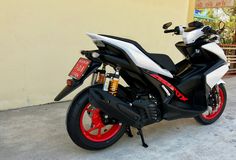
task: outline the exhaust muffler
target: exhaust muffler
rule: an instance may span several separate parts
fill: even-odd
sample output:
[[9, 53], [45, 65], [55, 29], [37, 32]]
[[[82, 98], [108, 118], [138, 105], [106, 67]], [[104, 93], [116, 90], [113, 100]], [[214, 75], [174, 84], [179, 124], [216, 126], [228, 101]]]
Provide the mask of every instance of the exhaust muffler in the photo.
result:
[[139, 127], [140, 122], [141, 118], [140, 115], [133, 111], [132, 106], [131, 106], [120, 99], [119, 98], [112, 95], [108, 92], [104, 91], [100, 89], [95, 88], [91, 88], [90, 90], [89, 88], [89, 97], [90, 103], [100, 109], [105, 113], [121, 122], [134, 127]]

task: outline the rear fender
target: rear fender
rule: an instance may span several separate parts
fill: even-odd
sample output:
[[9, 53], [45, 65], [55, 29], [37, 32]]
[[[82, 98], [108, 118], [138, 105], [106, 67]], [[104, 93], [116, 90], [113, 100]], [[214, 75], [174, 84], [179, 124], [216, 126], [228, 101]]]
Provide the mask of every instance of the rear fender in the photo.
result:
[[83, 84], [84, 80], [90, 75], [98, 69], [101, 65], [101, 63], [99, 62], [92, 61], [89, 67], [83, 76], [80, 80], [73, 79], [72, 78], [73, 82], [71, 86], [66, 85], [62, 91], [55, 97], [54, 101], [59, 101], [63, 98], [68, 95]]

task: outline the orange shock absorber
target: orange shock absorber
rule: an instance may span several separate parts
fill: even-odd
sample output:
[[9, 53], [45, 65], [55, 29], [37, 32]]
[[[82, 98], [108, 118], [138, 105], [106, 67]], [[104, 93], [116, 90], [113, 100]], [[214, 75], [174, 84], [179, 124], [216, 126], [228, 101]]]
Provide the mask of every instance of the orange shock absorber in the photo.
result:
[[107, 73], [109, 74], [106, 74], [106, 78], [104, 83], [103, 86], [103, 91], [108, 91], [109, 89], [109, 87], [111, 79], [111, 74]]
[[106, 79], [105, 72], [106, 74], [105, 66], [104, 64], [102, 70], [99, 71], [99, 74], [97, 83], [100, 84], [104, 84]]
[[91, 83], [91, 85], [93, 85], [97, 83], [98, 71], [95, 71], [92, 76]]
[[119, 79], [119, 69], [116, 69], [116, 71], [114, 75], [114, 76], [110, 82], [109, 89], [109, 94], [110, 92], [113, 96], [117, 96], [118, 91]]

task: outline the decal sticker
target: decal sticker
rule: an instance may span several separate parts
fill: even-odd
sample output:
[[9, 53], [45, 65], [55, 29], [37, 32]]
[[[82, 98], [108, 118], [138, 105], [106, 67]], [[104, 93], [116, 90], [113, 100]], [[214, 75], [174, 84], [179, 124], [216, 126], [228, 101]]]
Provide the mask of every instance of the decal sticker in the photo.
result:
[[169, 88], [175, 93], [176, 97], [180, 99], [182, 101], [186, 101], [189, 99], [183, 95], [180, 91], [167, 81], [158, 75], [154, 74], [150, 74], [150, 76], [161, 82], [161, 83]]

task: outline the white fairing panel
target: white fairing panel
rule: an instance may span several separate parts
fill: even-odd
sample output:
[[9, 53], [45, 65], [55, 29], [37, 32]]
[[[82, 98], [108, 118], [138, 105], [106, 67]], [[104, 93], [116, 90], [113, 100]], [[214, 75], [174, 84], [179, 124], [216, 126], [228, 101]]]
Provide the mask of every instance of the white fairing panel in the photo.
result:
[[220, 58], [226, 61], [227, 61], [227, 59], [222, 48], [214, 42], [210, 43], [207, 44], [202, 46], [202, 48], [215, 54]]
[[225, 80], [224, 82], [221, 78], [217, 83], [218, 85], [221, 84], [225, 84]]
[[209, 86], [209, 87], [213, 88], [221, 79], [226, 73], [229, 69], [227, 64], [224, 65], [219, 68], [218, 68], [212, 72], [206, 75], [206, 81]]
[[185, 44], [189, 44], [193, 43], [200, 37], [204, 35], [203, 31], [202, 33], [202, 28], [198, 29], [197, 29], [190, 32], [183, 32], [182, 34], [183, 40]]
[[96, 45], [100, 44], [101, 46], [103, 41], [104, 42], [105, 42], [116, 46], [120, 48], [125, 51], [134, 63], [139, 67], [152, 71], [157, 73], [168, 77], [173, 78], [173, 76], [168, 70], [164, 69], [157, 64], [153, 61], [136, 47], [136, 46], [131, 43], [130, 43], [115, 39], [99, 35], [90, 33], [88, 33], [88, 36], [92, 38]]

